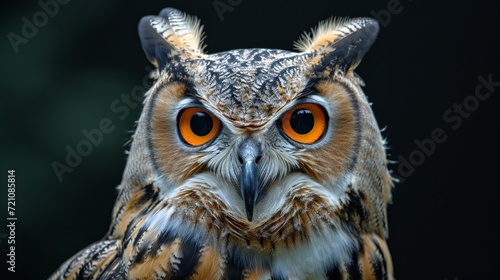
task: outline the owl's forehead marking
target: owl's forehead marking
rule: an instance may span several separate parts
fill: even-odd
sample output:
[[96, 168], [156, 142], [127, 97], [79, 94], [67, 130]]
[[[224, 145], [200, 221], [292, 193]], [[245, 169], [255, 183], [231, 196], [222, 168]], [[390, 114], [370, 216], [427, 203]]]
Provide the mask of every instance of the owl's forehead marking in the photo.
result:
[[196, 90], [201, 99], [219, 111], [237, 127], [257, 129], [262, 126], [277, 112], [301, 93], [307, 81], [304, 71], [305, 69], [304, 56], [297, 53], [282, 50], [262, 49], [242, 49], [209, 55], [201, 59], [197, 59], [190, 69]]

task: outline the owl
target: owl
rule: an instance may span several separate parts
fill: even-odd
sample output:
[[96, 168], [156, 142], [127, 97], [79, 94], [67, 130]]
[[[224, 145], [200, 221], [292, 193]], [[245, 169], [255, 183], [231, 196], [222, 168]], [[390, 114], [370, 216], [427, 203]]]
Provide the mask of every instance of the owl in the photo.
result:
[[63, 264], [49, 279], [361, 279], [393, 279], [392, 261], [386, 241], [388, 236], [387, 212], [393, 181], [387, 166], [385, 143], [368, 101], [361, 88], [365, 84], [354, 71], [375, 39], [379, 28], [375, 20], [368, 18], [329, 20], [323, 22], [295, 42], [296, 52], [265, 48], [240, 49], [211, 54], [204, 53], [203, 32], [199, 20], [173, 8], [166, 8], [157, 16], [146, 16], [139, 22], [139, 34], [146, 56], [155, 67], [155, 83], [145, 95], [143, 110], [136, 127], [109, 229], [104, 238], [83, 249]]

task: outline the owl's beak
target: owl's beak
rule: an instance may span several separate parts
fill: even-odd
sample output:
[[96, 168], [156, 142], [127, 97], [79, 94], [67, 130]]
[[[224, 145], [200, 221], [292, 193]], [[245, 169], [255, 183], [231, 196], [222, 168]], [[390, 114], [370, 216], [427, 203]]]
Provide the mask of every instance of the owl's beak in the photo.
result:
[[257, 164], [261, 157], [261, 152], [260, 145], [254, 138], [247, 138], [242, 143], [239, 149], [238, 154], [241, 165], [242, 163], [239, 186], [242, 198], [245, 204], [246, 213], [248, 221], [251, 221], [253, 217], [253, 212], [259, 193], [259, 177]]

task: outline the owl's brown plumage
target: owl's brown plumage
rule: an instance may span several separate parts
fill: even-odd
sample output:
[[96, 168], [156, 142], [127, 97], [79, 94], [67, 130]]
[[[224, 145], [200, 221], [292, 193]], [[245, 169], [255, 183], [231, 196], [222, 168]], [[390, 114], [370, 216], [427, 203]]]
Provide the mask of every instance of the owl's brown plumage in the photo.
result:
[[245, 49], [209, 54], [203, 52], [202, 33], [199, 20], [167, 7], [157, 16], [144, 17], [140, 22], [139, 33], [147, 57], [158, 69], [158, 80], [148, 92], [135, 134], [114, 211], [110, 229], [103, 240], [94, 243], [71, 258], [52, 275], [53, 279], [392, 279], [392, 264], [387, 244], [387, 206], [391, 196], [391, 178], [388, 171], [384, 143], [368, 102], [361, 89], [363, 82], [353, 71], [375, 39], [378, 29], [376, 21], [366, 18], [323, 22], [312, 35], [303, 37], [296, 45], [299, 52], [268, 49]]

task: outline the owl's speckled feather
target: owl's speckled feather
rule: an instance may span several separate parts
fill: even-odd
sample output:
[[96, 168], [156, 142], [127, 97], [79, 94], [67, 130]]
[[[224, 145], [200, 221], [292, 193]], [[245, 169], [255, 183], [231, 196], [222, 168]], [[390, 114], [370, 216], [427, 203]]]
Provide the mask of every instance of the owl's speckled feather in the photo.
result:
[[[168, 7], [157, 16], [144, 17], [139, 24], [139, 32], [146, 56], [158, 69], [157, 81], [146, 95], [143, 112], [139, 120], [113, 212], [110, 229], [104, 238], [79, 252], [60, 267], [49, 279], [370, 279], [392, 279], [392, 265], [387, 243], [387, 205], [391, 199], [391, 177], [388, 171], [383, 139], [368, 102], [361, 88], [363, 82], [353, 71], [374, 41], [378, 30], [377, 22], [366, 18], [326, 22], [296, 44], [300, 52], [269, 49], [242, 49], [213, 54], [203, 53], [202, 30], [198, 19]], [[195, 113], [187, 124], [183, 122], [188, 111]], [[312, 139], [307, 134], [322, 128]]]

